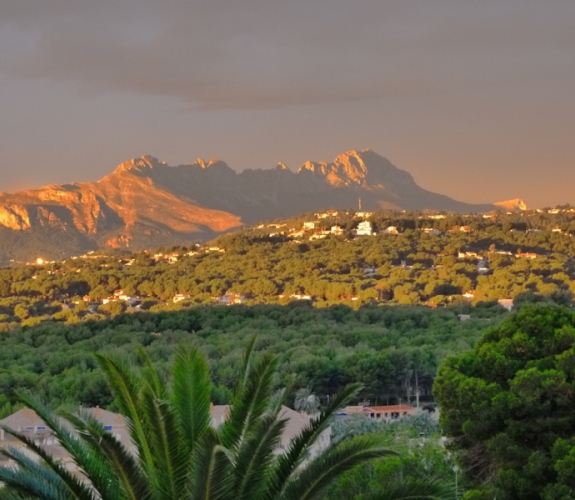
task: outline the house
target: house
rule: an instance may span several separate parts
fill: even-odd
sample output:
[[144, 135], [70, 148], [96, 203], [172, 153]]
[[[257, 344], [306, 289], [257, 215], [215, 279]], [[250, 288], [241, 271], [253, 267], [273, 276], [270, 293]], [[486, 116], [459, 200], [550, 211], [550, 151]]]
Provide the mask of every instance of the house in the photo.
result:
[[[118, 290], [114, 292], [114, 298], [111, 300], [116, 300], [126, 302], [128, 305], [133, 307], [138, 301], [137, 297], [131, 295], [125, 294], [123, 290]], [[104, 302], [107, 299], [103, 299], [103, 305], [107, 302]], [[110, 300], [107, 301], [110, 302]]]
[[475, 252], [459, 252], [458, 254], [458, 258], [461, 259], [465, 259], [470, 258], [477, 259], [481, 257]]
[[537, 254], [535, 253], [518, 253], [514, 255], [517, 257], [515, 258], [524, 258], [532, 260], [533, 259], [537, 258]]
[[511, 311], [512, 310], [514, 305], [513, 303], [513, 299], [499, 299], [498, 302], [500, 305], [509, 311]]
[[[28, 408], [23, 408], [0, 421], [0, 426], [10, 428], [23, 434], [40, 446], [64, 466], [67, 470], [80, 474], [77, 466], [68, 453], [57, 441], [54, 435], [41, 418], [32, 410]], [[107, 431], [111, 432], [127, 449], [135, 453], [135, 448], [130, 438], [125, 418], [121, 415], [97, 407], [95, 408], [80, 408], [79, 415], [85, 414], [99, 421]], [[0, 448], [11, 447], [19, 449], [34, 459], [37, 458], [24, 444], [3, 430], [0, 430]], [[0, 456], [0, 464], [12, 463], [6, 457]]]
[[181, 301], [186, 300], [190, 298], [190, 295], [188, 294], [176, 294], [172, 299], [174, 303], [180, 302]]
[[[286, 452], [291, 441], [299, 435], [305, 429], [309, 426], [311, 420], [310, 416], [304, 413], [300, 413], [283, 405], [278, 415], [280, 419], [286, 420], [286, 425], [281, 435], [280, 445], [275, 451], [276, 455], [280, 455]], [[210, 410], [212, 426], [218, 427], [224, 423], [230, 416], [231, 408], [229, 405], [211, 405]], [[331, 437], [331, 428], [327, 427], [320, 435], [310, 450], [309, 457], [313, 458], [330, 445]]]
[[415, 414], [419, 411], [417, 408], [407, 405], [390, 405], [386, 406], [367, 406], [363, 407], [363, 414], [372, 419], [390, 421], [398, 419], [406, 416]]
[[311, 295], [301, 294], [292, 294], [291, 293], [290, 298], [297, 300], [312, 300], [312, 296]]
[[303, 225], [303, 229], [306, 230], [314, 230], [315, 228], [315, 222], [304, 222]]
[[240, 304], [244, 302], [247, 296], [228, 291], [226, 294], [218, 298], [218, 303], [220, 304], [229, 305], [236, 304]]
[[300, 239], [304, 237], [305, 231], [303, 230], [299, 230], [301, 231], [293, 232], [291, 233], [291, 237], [295, 239]]
[[327, 238], [325, 237], [328, 235], [322, 234], [316, 234], [318, 233], [311, 235], [309, 238], [310, 241], [321, 239]]
[[343, 230], [340, 226], [334, 225], [336, 226], [332, 226], [330, 231], [332, 235], [339, 236], [343, 235], [344, 231]]
[[363, 411], [364, 405], [359, 405], [357, 406], [347, 406], [341, 409], [337, 414], [337, 416], [347, 416], [359, 414], [363, 415], [364, 413]]
[[443, 233], [439, 230], [433, 228], [427, 228], [429, 227], [419, 229], [429, 235], [436, 236], [438, 236], [442, 234]]
[[372, 223], [369, 221], [363, 221], [358, 224], [357, 230], [356, 228], [355, 233], [358, 236], [369, 236], [373, 235]]
[[340, 416], [345, 416], [361, 414], [369, 418], [377, 420], [390, 421], [418, 413], [420, 409], [407, 405], [396, 405], [378, 406], [360, 405], [358, 406], [348, 406], [343, 408], [337, 415]]
[[371, 277], [375, 276], [378, 270], [376, 267], [365, 267], [363, 270], [363, 272], [366, 277]]
[[486, 274], [489, 270], [487, 261], [486, 261], [482, 259], [478, 261], [477, 268], [479, 274]]
[[398, 235], [399, 233], [399, 232], [396, 226], [390, 226], [385, 229], [381, 231], [380, 230], [380, 234]]

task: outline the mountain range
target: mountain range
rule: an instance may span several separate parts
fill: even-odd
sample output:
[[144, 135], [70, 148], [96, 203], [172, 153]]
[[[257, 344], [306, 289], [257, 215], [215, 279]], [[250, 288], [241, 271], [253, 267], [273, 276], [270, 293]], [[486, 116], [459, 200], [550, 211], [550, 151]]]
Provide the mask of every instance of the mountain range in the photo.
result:
[[98, 181], [45, 186], [41, 188], [14, 193], [0, 193], [0, 258], [24, 260], [40, 255], [50, 258], [62, 258], [89, 250], [106, 247], [123, 248], [144, 248], [208, 238], [231, 229], [265, 220], [288, 217], [311, 211], [357, 207], [359, 197], [364, 211], [385, 208], [462, 212], [487, 212], [499, 209], [526, 209], [525, 204], [519, 199], [495, 204], [468, 204], [420, 188], [409, 173], [396, 167], [387, 159], [368, 149], [363, 151], [353, 150], [338, 156], [332, 163], [307, 161], [295, 173], [281, 163], [271, 169], [245, 170], [239, 173], [218, 159], [204, 160], [200, 158], [193, 163], [171, 167], [151, 156], [145, 156], [122, 163], [110, 174]]

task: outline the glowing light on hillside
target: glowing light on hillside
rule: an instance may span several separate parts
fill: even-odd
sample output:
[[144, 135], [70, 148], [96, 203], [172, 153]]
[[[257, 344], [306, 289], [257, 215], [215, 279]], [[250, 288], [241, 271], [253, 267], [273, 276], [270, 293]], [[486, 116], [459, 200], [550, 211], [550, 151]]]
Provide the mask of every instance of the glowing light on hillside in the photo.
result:
[[41, 258], [37, 258], [36, 260], [36, 264], [39, 265], [43, 265], [45, 262], [45, 260]]

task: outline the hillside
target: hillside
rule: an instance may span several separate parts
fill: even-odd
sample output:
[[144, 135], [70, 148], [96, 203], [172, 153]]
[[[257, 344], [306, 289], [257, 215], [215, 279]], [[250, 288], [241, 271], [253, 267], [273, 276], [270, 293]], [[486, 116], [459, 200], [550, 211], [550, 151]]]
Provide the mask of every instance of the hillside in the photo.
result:
[[[410, 174], [396, 167], [385, 158], [370, 150], [348, 152], [339, 156], [332, 162], [307, 162], [295, 173], [280, 163], [276, 169], [235, 171], [222, 161], [215, 159], [206, 162], [200, 158], [192, 164], [170, 167], [149, 155], [123, 163], [110, 174], [99, 181], [46, 186], [42, 188], [15, 193], [0, 193], [0, 260], [30, 261], [41, 253], [48, 258], [61, 258], [100, 248], [151, 248], [164, 244], [178, 244], [210, 238], [234, 228], [267, 220], [290, 217], [308, 211], [357, 207], [359, 198], [365, 211], [386, 208], [429, 210], [468, 213], [487, 212], [501, 208], [493, 204], [475, 205], [463, 203], [419, 187]], [[506, 208], [525, 208], [520, 199], [501, 205]]]
[[318, 212], [274, 223], [267, 223], [222, 236], [204, 246], [168, 247], [152, 252], [107, 251], [61, 261], [43, 262], [33, 265], [0, 269], [0, 330], [10, 330], [51, 320], [70, 323], [104, 319], [128, 311], [151, 310], [157, 312], [219, 303], [284, 304], [300, 299], [310, 300], [318, 308], [342, 304], [357, 308], [365, 304], [388, 305], [425, 305], [432, 308], [456, 305], [463, 315], [473, 305], [505, 299], [510, 300], [526, 294], [533, 299], [569, 303], [575, 290], [575, 209], [565, 209], [541, 213], [536, 211], [488, 216], [428, 215], [417, 212]]

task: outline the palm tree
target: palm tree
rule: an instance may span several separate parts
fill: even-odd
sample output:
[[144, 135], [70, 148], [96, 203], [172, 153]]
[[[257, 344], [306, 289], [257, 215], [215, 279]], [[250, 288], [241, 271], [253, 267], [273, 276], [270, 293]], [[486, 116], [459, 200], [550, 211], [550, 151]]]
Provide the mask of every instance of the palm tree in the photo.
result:
[[295, 399], [294, 407], [297, 411], [305, 413], [309, 415], [314, 415], [318, 412], [320, 405], [319, 398], [312, 393], [310, 389], [306, 387], [301, 389], [296, 392]]
[[[5, 449], [0, 452], [18, 465], [0, 468], [0, 480], [6, 485], [0, 492], [0, 499], [96, 500], [304, 500], [317, 498], [330, 483], [344, 472], [366, 461], [395, 454], [372, 440], [360, 437], [341, 442], [311, 460], [308, 456], [311, 447], [328, 427], [331, 416], [358, 393], [358, 385], [347, 387], [294, 439], [282, 455], [275, 454], [287, 421], [278, 418], [288, 391], [274, 392], [272, 381], [278, 359], [267, 354], [255, 359], [253, 352], [255, 339], [251, 339], [228, 419], [217, 429], [210, 425], [210, 382], [207, 362], [197, 348], [179, 347], [173, 366], [171, 384], [164, 381], [141, 348], [143, 367], [137, 370], [116, 357], [97, 355], [98, 362], [106, 375], [121, 411], [126, 418], [136, 453], [130, 452], [96, 420], [88, 415], [64, 413], [59, 417], [34, 397], [23, 393], [20, 400], [39, 415], [73, 459], [82, 473], [81, 478], [73, 474], [26, 436], [11, 429], [4, 430], [19, 439], [38, 456], [36, 461], [17, 449]], [[443, 498], [447, 491], [442, 484], [401, 485], [386, 498]]]

